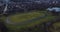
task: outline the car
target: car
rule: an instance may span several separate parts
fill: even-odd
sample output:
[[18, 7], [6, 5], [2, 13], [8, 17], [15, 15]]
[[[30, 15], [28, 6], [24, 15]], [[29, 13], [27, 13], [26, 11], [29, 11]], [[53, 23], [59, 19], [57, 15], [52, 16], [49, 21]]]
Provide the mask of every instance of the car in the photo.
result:
[[51, 7], [46, 9], [48, 12], [53, 14], [54, 15], [59, 15], [60, 13], [60, 8], [58, 7]]

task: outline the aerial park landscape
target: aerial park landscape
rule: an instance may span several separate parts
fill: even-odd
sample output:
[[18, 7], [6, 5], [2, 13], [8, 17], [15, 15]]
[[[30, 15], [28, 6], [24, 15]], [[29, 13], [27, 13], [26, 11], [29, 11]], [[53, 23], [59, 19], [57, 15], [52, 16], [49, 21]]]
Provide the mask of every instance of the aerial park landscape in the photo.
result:
[[[1, 21], [0, 22], [4, 22], [4, 24], [6, 27], [5, 28], [6, 30], [5, 30], [6, 32], [56, 32], [56, 31], [59, 32], [59, 29], [58, 28], [60, 27], [59, 25], [60, 22], [59, 21], [60, 21], [60, 17], [59, 17], [60, 15], [57, 16], [56, 14], [60, 14], [56, 12], [57, 10], [55, 10], [53, 9], [53, 10], [50, 9], [50, 10], [49, 9], [47, 10], [47, 9], [44, 9], [44, 10], [33, 10], [29, 12], [25, 8], [23, 8], [25, 10], [23, 11], [24, 13], [15, 13], [15, 14], [12, 14], [12, 15], [7, 13], [7, 11], [10, 11], [8, 10], [9, 4], [10, 3], [10, 0], [3, 0], [4, 5], [5, 4], [5, 6], [2, 13], [0, 15], [1, 16], [0, 19]], [[22, 7], [19, 7], [22, 8]], [[11, 8], [12, 9], [12, 8]], [[51, 11], [50, 10], [51, 10]], [[2, 25], [1, 26], [2, 26]], [[57, 29], [58, 29], [58, 30]]]

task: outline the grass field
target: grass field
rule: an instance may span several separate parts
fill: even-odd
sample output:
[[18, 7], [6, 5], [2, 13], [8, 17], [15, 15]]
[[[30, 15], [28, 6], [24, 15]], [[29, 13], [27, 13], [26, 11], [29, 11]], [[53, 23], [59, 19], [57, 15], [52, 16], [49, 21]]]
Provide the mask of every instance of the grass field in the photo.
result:
[[56, 23], [52, 24], [56, 27], [60, 27], [60, 22], [58, 22]]
[[45, 22], [49, 22], [47, 21], [51, 20], [55, 18], [55, 16], [48, 16], [46, 17], [36, 21], [29, 24], [28, 25], [28, 26], [32, 26]]
[[53, 24], [53, 28], [51, 28], [49, 29], [53, 32], [60, 32], [60, 22], [57, 22]]
[[[26, 23], [25, 25], [17, 25], [7, 24], [7, 26], [9, 29], [17, 31], [21, 28], [25, 28], [33, 26], [41, 23], [46, 22], [56, 17], [54, 16], [47, 15], [49, 16], [46, 17], [41, 19], [30, 23]], [[17, 22], [16, 21], [18, 22], [27, 20], [38, 17], [44, 15], [43, 13], [38, 12], [34, 12], [32, 13], [20, 14], [14, 15], [10, 17], [13, 22]]]
[[28, 24], [22, 25], [10, 25], [12, 24], [7, 25], [7, 27], [13, 30], [17, 30], [16, 31], [20, 29], [20, 28], [24, 28], [31, 27], [38, 24], [49, 21], [50, 20], [56, 17], [54, 16], [50, 16], [50, 15], [46, 17], [36, 21]]
[[5, 21], [6, 19], [5, 15], [4, 17], [3, 15], [1, 18], [0, 16], [0, 20]]
[[58, 29], [59, 28], [60, 30], [60, 22], [57, 22], [53, 24], [54, 28]]
[[[40, 12], [39, 11], [37, 12], [32, 12], [20, 14], [11, 15], [10, 18], [11, 21], [14, 22], [18, 22], [25, 21], [31, 19], [36, 18], [45, 14], [46, 12], [44, 14], [44, 11]], [[55, 18], [55, 16], [48, 15], [48, 16], [39, 20], [34, 21], [30, 23], [22, 25], [18, 25], [6, 24], [6, 26], [10, 29], [15, 31], [16, 32], [21, 28], [25, 28], [26, 30], [27, 27], [31, 27], [38, 24], [49, 21], [50, 20]], [[6, 17], [1, 18], [4, 20], [5, 18]], [[13, 32], [12, 30], [11, 32]]]
[[10, 16], [10, 20], [13, 22], [20, 22], [25, 21], [31, 19], [36, 18], [40, 16], [43, 16], [44, 14], [45, 13], [35, 12], [30, 12], [30, 13], [18, 14], [17, 14]]

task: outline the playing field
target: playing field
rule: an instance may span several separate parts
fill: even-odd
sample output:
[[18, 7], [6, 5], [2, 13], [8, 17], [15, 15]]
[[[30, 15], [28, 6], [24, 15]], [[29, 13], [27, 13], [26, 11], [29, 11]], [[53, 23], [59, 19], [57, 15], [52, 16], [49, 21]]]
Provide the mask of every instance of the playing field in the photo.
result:
[[[45, 17], [40, 19], [41, 20], [38, 20], [30, 22], [28, 20], [28, 23], [22, 24], [24, 25], [20, 24], [17, 25], [7, 24], [7, 26], [9, 29], [18, 31], [20, 28], [24, 28], [31, 27], [38, 24], [49, 21], [50, 20], [55, 18], [55, 16], [54, 16], [49, 15]], [[29, 12], [31, 13], [22, 14], [18, 14], [10, 16], [11, 21], [19, 23], [17, 22], [20, 22], [24, 21], [34, 18], [36, 18], [45, 14], [46, 13], [40, 12], [31, 12], [33, 13]]]
[[56, 17], [52, 16], [48, 16], [46, 17], [41, 19], [34, 22], [28, 23], [29, 24], [20, 25], [16, 25], [8, 24], [7, 27], [12, 30], [18, 31], [19, 29], [24, 28], [25, 29], [29, 27], [34, 27], [32, 26], [37, 25], [41, 23], [46, 22]]
[[30, 12], [28, 13], [18, 14], [12, 15], [9, 17], [12, 22], [20, 22], [28, 20], [39, 17], [44, 15], [44, 13], [36, 12]]

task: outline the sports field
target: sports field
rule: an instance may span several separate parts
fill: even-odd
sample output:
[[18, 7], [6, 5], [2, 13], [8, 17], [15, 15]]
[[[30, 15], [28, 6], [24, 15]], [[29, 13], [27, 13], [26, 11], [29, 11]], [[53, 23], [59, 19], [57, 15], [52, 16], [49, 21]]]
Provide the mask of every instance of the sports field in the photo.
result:
[[50, 20], [55, 18], [55, 16], [48, 15], [45, 17], [35, 21], [29, 22], [29, 21], [26, 23], [24, 23], [24, 21], [35, 18], [45, 15], [45, 13], [41, 12], [30, 12], [28, 13], [24, 14], [26, 13], [21, 14], [17, 14], [10, 16], [10, 20], [14, 22], [18, 23], [23, 21], [23, 25], [21, 24], [15, 25], [17, 24], [13, 25], [15, 24], [7, 24], [7, 27], [12, 30], [16, 30], [17, 31], [21, 28], [33, 27], [33, 26], [41, 23], [46, 22]]
[[12, 15], [9, 17], [12, 22], [20, 22], [28, 20], [39, 17], [44, 15], [44, 13], [36, 12], [28, 12], [30, 13], [25, 13]]

